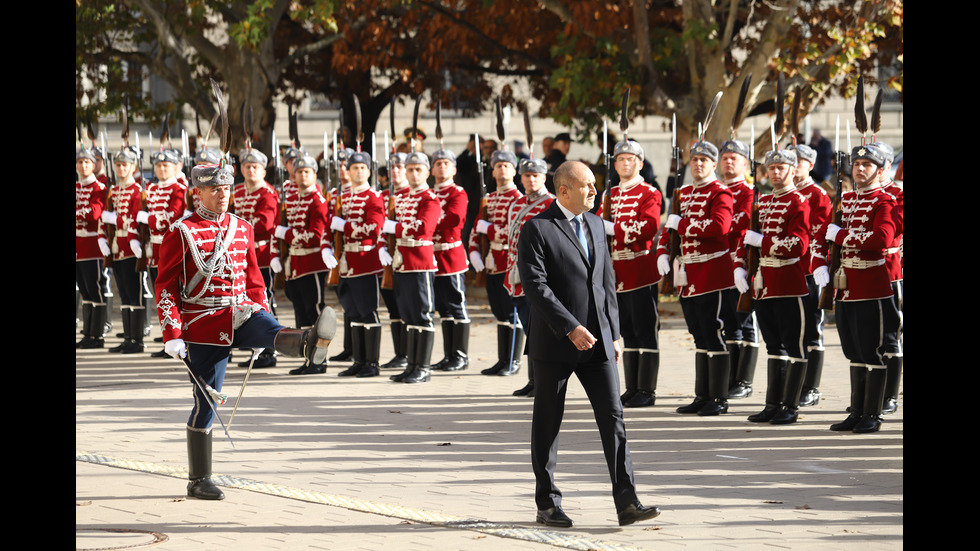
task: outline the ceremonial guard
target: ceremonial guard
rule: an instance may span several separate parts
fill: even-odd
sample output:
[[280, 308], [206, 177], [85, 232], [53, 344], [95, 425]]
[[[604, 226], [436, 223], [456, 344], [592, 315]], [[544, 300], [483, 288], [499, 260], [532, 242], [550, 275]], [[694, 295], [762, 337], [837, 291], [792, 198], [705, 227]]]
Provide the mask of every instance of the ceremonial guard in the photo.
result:
[[[285, 269], [286, 275], [286, 293], [293, 305], [296, 325], [302, 328], [311, 327], [325, 306], [324, 298], [326, 274], [331, 267], [327, 264], [333, 257], [332, 249], [321, 254], [321, 239], [329, 227], [329, 213], [326, 200], [321, 193], [316, 182], [317, 162], [310, 155], [304, 155], [294, 161], [296, 192], [287, 196], [286, 201], [287, 226], [276, 226], [275, 237], [284, 240], [289, 248]], [[288, 372], [292, 375], [326, 373], [326, 361], [314, 363], [307, 357], [307, 363]]]
[[[749, 146], [735, 138], [723, 143], [720, 149], [719, 171], [721, 175], [723, 184], [727, 186], [733, 196], [733, 210], [731, 230], [728, 235], [730, 253], [734, 263], [739, 245], [752, 220], [752, 210], [755, 199], [755, 189], [747, 183], [745, 177], [751, 163]], [[726, 343], [730, 352], [731, 370], [729, 378], [729, 399], [744, 398], [752, 396], [754, 375], [758, 356], [759, 341], [757, 331], [757, 319], [754, 311], [740, 312], [736, 310], [733, 315], [737, 325], [733, 330], [726, 331]], [[727, 290], [729, 308], [737, 308], [739, 293], [737, 289]]]
[[[773, 186], [773, 193], [760, 197], [758, 208], [759, 231], [747, 230], [738, 249], [734, 279], [739, 292], [752, 292], [760, 329], [767, 348], [767, 388], [764, 410], [747, 418], [753, 422], [769, 422], [773, 424], [789, 424], [797, 421], [800, 395], [807, 367], [807, 352], [804, 341], [807, 288], [806, 277], [809, 267], [809, 206], [805, 197], [796, 190], [794, 178], [797, 162], [794, 150], [776, 150], [769, 152], [765, 160], [768, 176]], [[747, 274], [746, 247], [758, 247], [758, 270], [753, 274]]]
[[609, 212], [601, 211], [606, 233], [610, 238], [612, 264], [616, 275], [616, 290], [619, 307], [620, 329], [624, 344], [622, 358], [626, 390], [621, 399], [623, 407], [647, 407], [655, 404], [657, 383], [660, 363], [659, 338], [658, 284], [661, 279], [653, 252], [659, 227], [663, 200], [660, 192], [640, 175], [644, 157], [643, 149], [637, 142], [625, 139], [615, 145], [613, 153], [613, 166], [619, 177], [619, 184], [607, 189]]
[[732, 275], [734, 266], [729, 251], [728, 235], [732, 226], [732, 192], [715, 177], [718, 155], [717, 146], [703, 140], [694, 143], [690, 149], [690, 169], [694, 182], [680, 189], [680, 214], [669, 214], [665, 227], [679, 236], [679, 253], [672, 267], [670, 259], [670, 232], [662, 231], [657, 253], [658, 271], [663, 277], [674, 270], [674, 284], [679, 290], [679, 298], [688, 328], [695, 341], [695, 399], [691, 404], [678, 408], [677, 413], [696, 413], [702, 417], [727, 413], [730, 360], [723, 332], [724, 328], [733, 326], [734, 309], [727, 305], [726, 291], [734, 286]]
[[[536, 216], [548, 208], [555, 199], [555, 195], [549, 192], [546, 187], [548, 167], [543, 159], [532, 158], [520, 160], [519, 172], [526, 194], [515, 200], [511, 207], [509, 218], [509, 225], [507, 267], [504, 285], [511, 297], [522, 326], [527, 330], [530, 326], [530, 306], [524, 294], [517, 265], [518, 245], [521, 229], [526, 221]], [[534, 364], [529, 355], [526, 360], [528, 381], [525, 386], [513, 392], [515, 396], [534, 396]], [[533, 141], [528, 137], [528, 143], [533, 149]]]
[[898, 329], [889, 329], [889, 335], [893, 332], [897, 335], [885, 355], [887, 362], [887, 378], [885, 396], [882, 414], [894, 413], [897, 409], [897, 402], [903, 367], [903, 351], [902, 347], [903, 329], [903, 269], [902, 248], [904, 228], [903, 218], [904, 204], [904, 196], [903, 187], [894, 182], [889, 176], [894, 157], [894, 149], [885, 142], [875, 142], [870, 145], [881, 151], [885, 162], [880, 178], [882, 190], [895, 198], [896, 202], [895, 208], [896, 230], [894, 239], [884, 252], [898, 313]]
[[849, 413], [845, 420], [830, 427], [833, 431], [875, 432], [880, 429], [886, 381], [886, 355], [892, 342], [896, 341], [899, 316], [884, 253], [894, 242], [896, 230], [896, 198], [881, 189], [879, 178], [885, 167], [885, 157], [878, 148], [861, 145], [851, 151], [853, 190], [842, 194], [842, 225], [828, 224], [826, 241], [840, 246], [840, 271], [832, 275], [835, 294], [835, 316], [843, 353], [850, 362], [851, 391]]
[[[327, 199], [330, 216], [338, 215], [338, 202], [344, 193], [349, 192], [351, 185], [351, 178], [347, 168], [349, 160], [354, 153], [353, 149], [343, 147], [342, 143], [336, 148], [335, 163], [337, 182], [337, 186], [324, 191], [324, 195]], [[329, 357], [330, 361], [344, 362], [353, 359], [353, 353], [351, 321], [349, 315], [345, 312], [343, 318], [344, 331], [343, 348], [336, 355]], [[331, 262], [331, 273], [328, 279], [329, 284], [333, 286], [340, 301], [339, 274], [335, 276], [332, 272], [337, 264]], [[339, 262], [340, 251], [334, 251], [335, 261]]]
[[200, 191], [201, 206], [193, 213], [177, 221], [166, 234], [159, 249], [156, 291], [159, 298], [159, 315], [166, 353], [185, 362], [194, 386], [194, 405], [187, 423], [187, 443], [189, 466], [188, 497], [220, 501], [225, 495], [211, 480], [211, 426], [216, 414], [215, 405], [222, 403], [221, 389], [232, 347], [257, 349], [274, 348], [286, 355], [312, 357], [317, 346], [325, 347], [333, 337], [336, 323], [332, 310], [327, 309], [316, 322], [316, 330], [284, 329], [269, 312], [265, 287], [255, 253], [253, 229], [248, 222], [228, 212], [233, 176], [230, 168], [222, 165], [200, 165], [192, 170], [193, 183]]
[[[255, 236], [255, 249], [259, 268], [266, 286], [266, 297], [272, 314], [275, 315], [272, 258], [278, 256], [277, 242], [274, 236], [275, 229], [278, 224], [280, 201], [278, 193], [265, 179], [268, 157], [248, 143], [248, 147], [240, 152], [239, 158], [244, 184], [234, 191], [234, 213], [252, 225]], [[264, 368], [276, 366], [275, 350], [265, 349], [254, 362], [249, 361], [243, 362], [239, 367], [248, 367], [250, 362], [254, 368]], [[210, 151], [205, 148], [202, 152]]]
[[[403, 370], [408, 367], [406, 327], [400, 313], [395, 295], [392, 272], [392, 282], [389, 289], [382, 286], [381, 295], [389, 314], [390, 328], [395, 355], [391, 360], [381, 366], [381, 369], [399, 369]], [[407, 154], [394, 151], [388, 158], [388, 166], [390, 185], [383, 193], [382, 199], [387, 208], [386, 219], [396, 219], [396, 205], [407, 196], [410, 191], [410, 187], [407, 180], [405, 162]], [[382, 241], [381, 245], [390, 256], [397, 249], [393, 236], [389, 236], [386, 241]], [[389, 265], [386, 270], [394, 270]]]
[[434, 276], [437, 269], [433, 248], [433, 236], [440, 217], [440, 201], [426, 183], [429, 176], [429, 159], [424, 153], [412, 152], [405, 158], [405, 171], [410, 190], [405, 194], [399, 194], [396, 206], [396, 220], [385, 220], [383, 229], [385, 233], [396, 237], [396, 247], [392, 263], [395, 295], [400, 316], [406, 328], [406, 352], [408, 365], [402, 373], [390, 377], [394, 382], [419, 383], [430, 381], [430, 360], [434, 339], [433, 313], [434, 307]]
[[468, 200], [465, 190], [453, 181], [456, 171], [456, 161], [454, 152], [441, 147], [432, 156], [432, 174], [434, 178], [434, 191], [441, 205], [441, 214], [433, 235], [433, 249], [438, 269], [434, 277], [435, 306], [440, 316], [443, 336], [444, 359], [432, 366], [432, 370], [445, 371], [462, 370], [468, 368], [468, 352], [470, 325], [466, 304], [464, 276], [468, 268], [466, 248], [460, 237], [465, 222]]
[[[146, 189], [146, 200], [145, 209], [137, 212], [137, 222], [147, 227], [149, 239], [149, 248], [145, 251], [145, 255], [151, 283], [155, 282], [157, 271], [157, 260], [159, 256], [159, 248], [164, 236], [171, 225], [184, 215], [186, 207], [186, 195], [187, 187], [178, 178], [180, 159], [178, 154], [173, 149], [162, 149], [151, 156], [157, 181], [148, 185]], [[152, 354], [153, 357], [166, 357], [166, 353], [162, 350]], [[159, 302], [159, 297], [154, 298]]]
[[[350, 320], [353, 363], [351, 367], [339, 373], [340, 376], [374, 377], [379, 374], [381, 326], [378, 316], [379, 275], [383, 270], [383, 263], [390, 263], [391, 259], [386, 252], [383, 259], [380, 253], [381, 234], [385, 216], [384, 202], [379, 191], [372, 189], [370, 182], [371, 168], [371, 157], [367, 152], [356, 151], [348, 158], [347, 167], [351, 180], [351, 186], [342, 195], [340, 216], [334, 215], [331, 219], [330, 229], [342, 235], [338, 295], [344, 310], [345, 319]], [[332, 236], [326, 232], [323, 237], [322, 250], [327, 254]]]
[[806, 278], [808, 289], [808, 295], [805, 299], [806, 308], [805, 345], [807, 352], [807, 368], [799, 406], [817, 405], [820, 395], [819, 389], [824, 361], [824, 344], [823, 340], [824, 314], [819, 305], [820, 289], [824, 286], [817, 283], [814, 275], [817, 271], [821, 272], [820, 281], [825, 285], [829, 278], [825, 251], [820, 248], [823, 241], [822, 237], [830, 220], [832, 205], [829, 196], [825, 190], [811, 178], [810, 172], [816, 162], [817, 154], [813, 148], [803, 144], [798, 144], [792, 148], [797, 156], [797, 166], [795, 178], [795, 185], [798, 192], [805, 197], [809, 206], [809, 217], [811, 252]]
[[83, 338], [76, 344], [76, 348], [88, 349], [104, 347], [105, 324], [108, 314], [105, 293], [105, 257], [111, 252], [103, 232], [101, 218], [106, 207], [107, 195], [106, 185], [97, 179], [95, 172], [96, 158], [94, 151], [83, 146], [76, 152], [76, 170], [78, 177], [76, 184], [76, 282], [82, 301]]
[[[509, 231], [509, 216], [512, 206], [522, 195], [513, 180], [517, 169], [517, 159], [513, 152], [499, 149], [491, 155], [492, 174], [496, 184], [496, 190], [487, 195], [486, 212], [479, 212], [475, 225], [476, 231], [470, 234], [469, 251], [470, 261], [476, 271], [486, 271], [486, 288], [491, 311], [497, 322], [497, 361], [493, 366], [480, 371], [485, 375], [513, 375], [519, 372], [525, 337], [523, 327], [516, 314], [513, 301], [504, 284], [510, 250]], [[487, 251], [482, 250], [485, 241]]]
[[144, 330], [146, 319], [146, 306], [144, 301], [145, 271], [137, 271], [137, 261], [144, 254], [136, 217], [140, 209], [142, 188], [133, 176], [138, 165], [138, 157], [135, 148], [125, 147], [113, 157], [117, 183], [110, 193], [112, 210], [103, 211], [102, 220], [115, 228], [110, 246], [113, 260], [113, 269], [120, 297], [124, 339], [120, 345], [109, 349], [110, 352], [129, 354], [144, 352]]

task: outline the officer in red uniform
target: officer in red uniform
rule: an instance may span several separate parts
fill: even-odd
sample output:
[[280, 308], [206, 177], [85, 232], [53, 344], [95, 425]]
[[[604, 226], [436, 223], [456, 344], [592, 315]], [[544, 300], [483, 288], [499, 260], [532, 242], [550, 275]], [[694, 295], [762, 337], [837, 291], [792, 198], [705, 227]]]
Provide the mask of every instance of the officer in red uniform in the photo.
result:
[[[347, 166], [351, 179], [351, 186], [341, 197], [341, 216], [332, 215], [330, 229], [343, 235], [343, 244], [339, 267], [340, 280], [338, 293], [346, 318], [350, 320], [353, 358], [354, 362], [351, 367], [339, 373], [340, 376], [373, 377], [379, 374], [381, 327], [378, 315], [379, 276], [385, 263], [390, 263], [391, 259], [386, 252], [384, 260], [380, 255], [381, 233], [386, 216], [384, 203], [380, 192], [372, 188], [370, 183], [371, 167], [371, 156], [367, 153], [358, 151], [349, 156]], [[325, 248], [332, 242], [332, 234], [328, 233], [323, 236]]]
[[623, 366], [626, 391], [621, 397], [623, 407], [647, 407], [655, 404], [659, 365], [659, 337], [658, 284], [661, 278], [656, 266], [655, 241], [659, 229], [663, 199], [658, 189], [644, 180], [640, 173], [644, 158], [643, 149], [636, 141], [626, 140], [616, 144], [613, 151], [614, 167], [619, 177], [619, 184], [608, 189], [610, 213], [599, 212], [604, 219], [606, 234], [611, 237], [611, 256], [616, 278], [616, 289], [619, 306], [620, 331], [623, 338]]
[[695, 342], [695, 401], [677, 409], [677, 413], [696, 413], [702, 416], [712, 416], [727, 412], [730, 360], [723, 329], [735, 325], [729, 295], [725, 291], [734, 287], [733, 264], [729, 251], [728, 235], [732, 226], [732, 192], [715, 177], [718, 155], [718, 148], [707, 141], [698, 141], [691, 146], [689, 168], [694, 182], [681, 188], [679, 215], [669, 214], [665, 227], [677, 232], [680, 238], [680, 252], [673, 268], [669, 260], [670, 232], [662, 231], [658, 251], [658, 271], [663, 277], [674, 270], [674, 284], [679, 290], [680, 301], [686, 322]]
[[[805, 197], [796, 190], [794, 175], [797, 165], [795, 150], [776, 150], [768, 153], [765, 161], [773, 192], [760, 198], [758, 208], [759, 232], [747, 230], [739, 247], [734, 278], [739, 292], [752, 292], [759, 325], [767, 350], [767, 388], [764, 410], [747, 418], [753, 422], [769, 422], [773, 424], [789, 424], [797, 421], [800, 396], [807, 367], [807, 350], [804, 345], [807, 288], [806, 277], [809, 267], [809, 243], [810, 237], [809, 206]], [[759, 248], [759, 268], [749, 282], [746, 270], [745, 247]]]
[[[146, 209], [137, 213], [137, 223], [147, 225], [150, 242], [146, 254], [151, 286], [155, 284], [160, 245], [171, 224], [183, 216], [187, 207], [187, 186], [178, 178], [180, 165], [180, 154], [171, 149], [163, 149], [151, 155], [157, 181], [148, 185], [146, 189]], [[150, 355], [154, 357], [166, 357], [165, 350], [160, 350]], [[159, 297], [155, 297], [158, 303]]]
[[419, 383], [430, 381], [430, 360], [434, 339], [433, 313], [434, 309], [434, 277], [437, 267], [433, 249], [433, 236], [441, 214], [440, 202], [437, 196], [428, 186], [429, 160], [425, 153], [413, 152], [406, 155], [405, 164], [406, 177], [410, 188], [408, 194], [399, 194], [396, 206], [396, 220], [385, 220], [383, 228], [384, 233], [396, 236], [396, 248], [392, 262], [395, 294], [401, 318], [406, 327], [406, 352], [408, 364], [404, 372], [390, 377], [394, 382]]
[[120, 297], [124, 339], [121, 344], [108, 350], [114, 353], [130, 354], [144, 352], [144, 330], [146, 319], [146, 307], [144, 299], [144, 290], [146, 283], [146, 271], [137, 271], [137, 261], [144, 254], [136, 218], [141, 202], [141, 187], [134, 177], [138, 160], [137, 153], [134, 148], [125, 147], [113, 157], [117, 183], [110, 194], [112, 210], [102, 211], [102, 223], [114, 226], [113, 240], [110, 244], [113, 260], [113, 271]]
[[464, 276], [468, 268], [466, 245], [462, 242], [461, 234], [465, 221], [468, 198], [464, 189], [453, 181], [456, 171], [456, 160], [453, 151], [441, 148], [432, 154], [432, 175], [434, 179], [434, 191], [440, 202], [441, 214], [433, 236], [433, 249], [438, 268], [434, 279], [435, 307], [440, 316], [443, 336], [444, 358], [431, 367], [435, 371], [456, 371], [468, 368], [468, 350], [470, 330], [470, 322], [466, 305]]
[[[399, 311], [394, 289], [381, 288], [380, 293], [389, 314], [390, 329], [395, 356], [385, 364], [381, 365], [381, 369], [397, 369], [404, 370], [408, 367], [406, 327]], [[405, 162], [407, 155], [396, 151], [389, 156], [387, 166], [389, 173], [390, 187], [383, 192], [382, 197], [386, 210], [386, 216], [390, 205], [395, 205], [407, 196], [410, 191], [410, 187], [407, 180]], [[393, 255], [396, 247], [393, 242], [390, 248], [386, 240], [381, 240], [381, 247], [384, 251], [383, 255]], [[392, 198], [395, 202], [391, 203]]]
[[[239, 165], [243, 176], [244, 186], [239, 186], [234, 193], [234, 212], [252, 225], [255, 236], [256, 257], [266, 286], [266, 295], [271, 314], [275, 315], [273, 282], [274, 272], [272, 267], [273, 251], [278, 249], [274, 233], [278, 221], [280, 198], [276, 190], [265, 180], [268, 157], [260, 151], [250, 147], [239, 152]], [[277, 365], [274, 350], [266, 348], [253, 362], [247, 361], [238, 365], [247, 368], [250, 362], [254, 368], [267, 368]], [[210, 151], [206, 149], [201, 152]]]
[[[831, 218], [832, 203], [826, 191], [811, 178], [810, 173], [816, 161], [818, 153], [812, 148], [802, 143], [792, 148], [797, 154], [797, 166], [795, 178], [796, 188], [807, 200], [810, 210], [809, 220], [811, 247], [811, 258], [806, 276], [809, 293], [805, 299], [807, 307], [805, 345], [807, 352], [807, 369], [799, 406], [817, 405], [820, 395], [819, 389], [824, 360], [824, 348], [823, 337], [824, 317], [823, 310], [819, 308], [819, 298], [821, 290], [829, 280], [826, 258], [826, 252], [819, 249], [823, 234]], [[818, 284], [815, 272], [820, 272], [819, 280], [823, 284]]]
[[225, 495], [211, 480], [211, 426], [215, 415], [213, 393], [220, 393], [232, 348], [274, 348], [285, 355], [311, 357], [318, 346], [325, 347], [333, 337], [336, 323], [332, 310], [326, 309], [316, 322], [316, 330], [284, 329], [268, 311], [264, 282], [255, 255], [254, 234], [250, 223], [227, 212], [233, 179], [230, 167], [218, 165], [200, 165], [192, 170], [193, 183], [199, 190], [201, 205], [195, 212], [176, 222], [166, 234], [159, 249], [156, 289], [160, 322], [167, 354], [186, 362], [194, 387], [194, 405], [187, 423], [187, 441], [189, 468], [188, 497], [220, 501]]
[[897, 402], [903, 367], [903, 297], [904, 293], [903, 276], [902, 248], [904, 228], [903, 218], [904, 204], [904, 188], [890, 178], [890, 171], [894, 158], [894, 149], [885, 142], [875, 142], [870, 145], [882, 152], [885, 162], [880, 178], [882, 190], [896, 198], [895, 214], [896, 220], [896, 234], [894, 240], [884, 252], [898, 313], [898, 328], [888, 330], [898, 336], [890, 344], [889, 349], [885, 354], [887, 361], [887, 373], [886, 390], [882, 413], [887, 414], [897, 411]]
[[[296, 192], [286, 196], [287, 226], [276, 226], [275, 237], [284, 240], [288, 246], [288, 257], [286, 261], [286, 293], [293, 305], [296, 323], [301, 328], [311, 327], [325, 306], [324, 296], [326, 275], [330, 267], [324, 260], [333, 258], [333, 251], [321, 251], [321, 239], [329, 227], [329, 213], [326, 200], [321, 193], [316, 183], [317, 163], [313, 157], [305, 155], [294, 161]], [[326, 373], [326, 360], [314, 363], [308, 358], [304, 365], [289, 371], [293, 375]]]
[[[519, 169], [522, 185], [527, 193], [513, 202], [508, 216], [509, 224], [507, 266], [504, 285], [511, 297], [522, 326], [526, 329], [530, 327], [530, 306], [524, 294], [517, 263], [519, 236], [524, 223], [547, 209], [555, 199], [555, 195], [548, 191], [546, 185], [549, 165], [542, 159], [529, 158], [520, 160]], [[526, 359], [528, 381], [525, 386], [513, 392], [515, 396], [534, 396], [534, 364], [529, 355]], [[523, 351], [518, 351], [515, 347], [515, 353], [523, 354]]]
[[895, 197], [881, 189], [880, 177], [886, 163], [884, 155], [878, 148], [861, 145], [851, 151], [853, 189], [842, 196], [842, 225], [829, 224], [825, 237], [828, 243], [835, 243], [841, 246], [840, 260], [841, 270], [834, 274], [835, 296], [835, 315], [843, 353], [850, 362], [851, 392], [849, 414], [845, 420], [830, 427], [833, 431], [874, 432], [880, 430], [886, 379], [886, 354], [898, 336], [894, 332], [901, 325], [884, 253], [894, 241], [897, 229]]
[[82, 301], [83, 338], [75, 344], [78, 349], [104, 348], [104, 334], [107, 315], [107, 307], [105, 295], [105, 257], [111, 253], [103, 232], [101, 221], [102, 214], [106, 207], [107, 193], [105, 184], [99, 181], [95, 173], [96, 156], [92, 149], [81, 147], [76, 154], [76, 170], [78, 177], [76, 184], [76, 282]]
[[[495, 191], [487, 195], [486, 218], [481, 211], [475, 223], [475, 231], [470, 233], [469, 252], [470, 261], [476, 271], [486, 271], [486, 288], [492, 314], [497, 321], [497, 361], [493, 366], [480, 371], [485, 375], [498, 375], [507, 376], [516, 374], [520, 369], [525, 336], [514, 307], [512, 299], [504, 285], [510, 243], [508, 239], [509, 227], [508, 218], [512, 204], [522, 196], [514, 181], [518, 160], [512, 151], [498, 150], [491, 155], [492, 174], [496, 184]], [[489, 242], [489, 249], [485, 260], [481, 253], [481, 243], [484, 238]]]
[[[730, 253], [734, 261], [739, 244], [751, 223], [755, 189], [746, 182], [745, 177], [750, 165], [750, 151], [748, 145], [738, 140], [732, 139], [723, 143], [720, 149], [719, 170], [722, 181], [733, 194], [733, 213], [731, 230], [728, 235]], [[738, 298], [739, 294], [737, 289], [730, 289], [727, 293], [731, 308], [735, 308], [734, 318], [737, 324], [736, 328], [726, 328], [726, 343], [730, 352], [731, 368], [728, 399], [745, 398], [751, 396], [753, 391], [753, 383], [758, 355], [759, 342], [757, 330], [757, 320], [754, 311], [746, 313], [737, 311]]]

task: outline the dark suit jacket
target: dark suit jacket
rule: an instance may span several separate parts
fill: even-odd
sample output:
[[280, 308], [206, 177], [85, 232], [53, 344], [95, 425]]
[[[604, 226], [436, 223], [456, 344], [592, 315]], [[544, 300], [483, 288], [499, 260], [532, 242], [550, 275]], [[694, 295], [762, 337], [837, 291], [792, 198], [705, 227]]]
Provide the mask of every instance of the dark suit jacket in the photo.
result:
[[[529, 357], [536, 360], [574, 363], [615, 359], [614, 342], [620, 338], [618, 305], [615, 290], [615, 279], [601, 218], [587, 212], [583, 215], [592, 244], [593, 261], [590, 265], [571, 224], [554, 201], [544, 212], [524, 223], [519, 240], [518, 266], [522, 284], [531, 308], [528, 350]], [[577, 325], [583, 325], [599, 340], [593, 350], [583, 352], [576, 349], [567, 336]]]

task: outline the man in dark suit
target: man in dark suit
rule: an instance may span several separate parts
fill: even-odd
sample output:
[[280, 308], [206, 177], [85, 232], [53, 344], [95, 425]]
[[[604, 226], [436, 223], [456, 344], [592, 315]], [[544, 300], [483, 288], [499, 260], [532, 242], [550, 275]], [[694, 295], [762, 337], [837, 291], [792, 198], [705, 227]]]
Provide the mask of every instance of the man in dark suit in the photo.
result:
[[572, 521], [561, 509], [561, 492], [554, 483], [558, 436], [563, 413], [568, 379], [574, 373], [585, 388], [595, 415], [611, 480], [620, 526], [656, 517], [660, 508], [642, 506], [637, 497], [620, 401], [617, 362], [620, 355], [618, 311], [614, 274], [601, 219], [590, 212], [595, 200], [595, 177], [585, 163], [570, 161], [559, 166], [555, 174], [557, 200], [546, 210], [526, 223], [519, 239], [518, 265], [521, 281], [531, 309], [528, 353], [535, 366], [535, 397], [532, 423], [531, 456], [536, 485], [537, 522], [555, 527], [571, 527]]

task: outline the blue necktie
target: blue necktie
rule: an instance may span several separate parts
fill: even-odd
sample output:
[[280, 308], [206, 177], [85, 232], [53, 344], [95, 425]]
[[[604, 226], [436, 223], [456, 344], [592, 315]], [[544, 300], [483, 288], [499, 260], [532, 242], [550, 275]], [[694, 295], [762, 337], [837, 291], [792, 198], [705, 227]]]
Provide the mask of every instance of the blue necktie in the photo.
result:
[[582, 223], [581, 215], [574, 217], [571, 219], [575, 229], [575, 232], [585, 253], [587, 259], [591, 262], [588, 240], [587, 239]]

